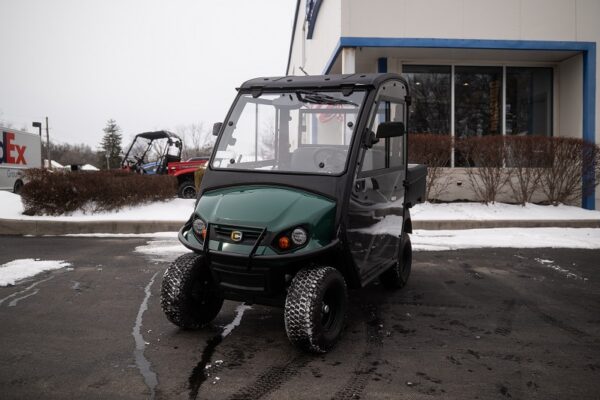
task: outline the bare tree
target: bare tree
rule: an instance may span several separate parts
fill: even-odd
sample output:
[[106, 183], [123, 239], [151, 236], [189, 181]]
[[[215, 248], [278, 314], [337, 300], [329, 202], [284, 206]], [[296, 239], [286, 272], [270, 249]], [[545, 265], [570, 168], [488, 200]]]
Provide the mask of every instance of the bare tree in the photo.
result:
[[[69, 143], [58, 144], [51, 141], [50, 144], [50, 148], [53, 160], [63, 165], [67, 165], [76, 164], [80, 165], [87, 164], [95, 164], [98, 160], [98, 154], [92, 150], [92, 149], [89, 145], [81, 144], [67, 144]], [[43, 154], [46, 154], [47, 143], [43, 143]]]
[[181, 138], [183, 143], [182, 158], [184, 160], [194, 157], [211, 155], [210, 154], [214, 145], [214, 139], [211, 130], [206, 128], [203, 123], [198, 123], [196, 124], [182, 125], [177, 127], [175, 130], [176, 134]]

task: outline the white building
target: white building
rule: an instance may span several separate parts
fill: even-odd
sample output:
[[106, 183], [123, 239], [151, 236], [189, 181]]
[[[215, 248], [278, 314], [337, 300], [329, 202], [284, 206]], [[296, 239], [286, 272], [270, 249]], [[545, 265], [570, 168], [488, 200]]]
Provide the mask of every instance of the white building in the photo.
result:
[[[288, 75], [367, 72], [397, 72], [406, 75], [412, 90], [413, 112], [410, 125], [420, 132], [448, 134], [458, 137], [474, 134], [535, 134], [583, 138], [594, 143], [600, 142], [600, 136], [596, 128], [600, 126], [599, 93], [596, 89], [599, 69], [596, 59], [596, 44], [600, 39], [600, 0], [298, 0], [287, 70]], [[582, 200], [584, 208], [600, 208], [600, 190]], [[435, 97], [423, 95], [435, 89]], [[460, 160], [452, 159], [457, 167]]]

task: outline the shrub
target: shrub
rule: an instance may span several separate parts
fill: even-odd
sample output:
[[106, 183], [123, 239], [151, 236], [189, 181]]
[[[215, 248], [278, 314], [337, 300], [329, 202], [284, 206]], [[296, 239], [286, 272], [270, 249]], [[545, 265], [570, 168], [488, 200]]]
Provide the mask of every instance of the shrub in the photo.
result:
[[531, 201], [533, 196], [540, 186], [541, 175], [546, 161], [545, 153], [548, 143], [551, 138], [536, 136], [505, 136], [506, 150], [506, 166], [511, 168], [511, 178], [507, 181], [516, 202], [523, 205]]
[[[543, 167], [540, 173], [540, 187], [550, 204], [569, 203], [589, 194], [600, 182], [600, 147], [580, 139], [566, 138], [553, 138], [546, 140], [543, 150]], [[583, 191], [583, 180], [582, 171], [588, 171], [589, 175], [584, 178], [588, 180], [587, 191]]]
[[457, 140], [456, 145], [457, 148], [466, 160], [467, 166], [476, 168], [467, 168], [467, 173], [470, 185], [476, 196], [485, 203], [495, 202], [498, 194], [510, 178], [510, 173], [503, 168], [505, 156], [505, 144], [503, 136], [495, 135], [489, 136], [464, 138]]
[[430, 200], [439, 196], [448, 188], [450, 182], [448, 177], [442, 177], [442, 168], [449, 167], [452, 148], [452, 139], [449, 135], [427, 134], [411, 134], [408, 139], [408, 148], [409, 162], [414, 163], [424, 164], [428, 166], [426, 186], [426, 199]]
[[136, 205], [154, 201], [163, 201], [175, 196], [177, 192], [177, 183], [176, 178], [165, 175], [147, 176], [121, 171], [104, 171], [85, 173], [63, 173], [37, 169], [27, 171], [28, 182], [24, 186], [21, 193], [26, 215], [59, 215], [77, 211], [92, 212], [117, 210], [123, 207]]

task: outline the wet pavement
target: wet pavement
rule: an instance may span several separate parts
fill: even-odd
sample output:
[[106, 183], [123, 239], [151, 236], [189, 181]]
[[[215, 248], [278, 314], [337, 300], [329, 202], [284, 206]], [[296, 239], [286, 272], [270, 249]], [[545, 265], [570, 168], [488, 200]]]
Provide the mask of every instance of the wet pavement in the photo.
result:
[[282, 310], [260, 306], [243, 307], [240, 303], [227, 301], [213, 324], [199, 331], [183, 331], [170, 324], [162, 314], [158, 298], [162, 274], [173, 254], [168, 252], [146, 255], [134, 252], [135, 248], [157, 239], [128, 238], [0, 237], [0, 264], [17, 259], [67, 260], [72, 267], [39, 275], [13, 287], [0, 287], [0, 399], [54, 398], [263, 399], [427, 399], [432, 398], [481, 399], [525, 398], [530, 399], [598, 399], [600, 390], [600, 250], [537, 249], [492, 249], [415, 253], [412, 276], [406, 289], [389, 293], [376, 284], [350, 293], [351, 305], [346, 332], [337, 347], [326, 355], [305, 355], [291, 346], [285, 335]]

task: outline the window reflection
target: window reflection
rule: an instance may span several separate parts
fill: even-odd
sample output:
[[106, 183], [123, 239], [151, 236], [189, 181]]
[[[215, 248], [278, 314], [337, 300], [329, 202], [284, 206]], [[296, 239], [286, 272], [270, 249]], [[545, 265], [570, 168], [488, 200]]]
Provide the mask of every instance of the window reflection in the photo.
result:
[[518, 68], [507, 68], [506, 109], [506, 134], [521, 135], [541, 135], [550, 136], [552, 131], [552, 68]]
[[409, 84], [409, 92], [412, 98], [412, 103], [410, 109], [410, 116], [409, 133], [423, 133], [450, 134], [451, 66], [434, 66], [412, 65], [403, 65], [403, 74], [406, 78]]
[[469, 136], [480, 136], [492, 134], [501, 134], [501, 125], [502, 73], [502, 67], [472, 67], [456, 66], [455, 71], [455, 136], [459, 138]]

